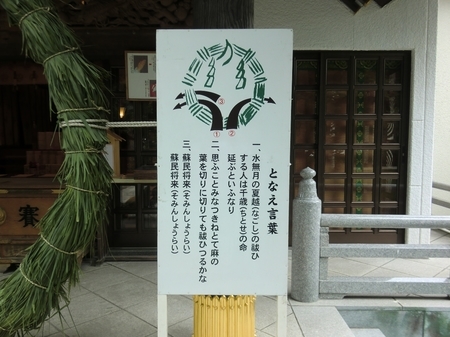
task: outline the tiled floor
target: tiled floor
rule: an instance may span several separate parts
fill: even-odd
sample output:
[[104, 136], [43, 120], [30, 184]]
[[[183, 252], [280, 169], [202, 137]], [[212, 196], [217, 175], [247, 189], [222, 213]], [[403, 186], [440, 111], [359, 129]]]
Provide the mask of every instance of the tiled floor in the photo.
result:
[[[57, 315], [46, 322], [43, 329], [36, 335], [57, 337], [61, 336], [102, 337], [157, 337], [157, 262], [107, 262], [97, 266], [91, 266], [86, 263], [82, 265], [81, 283], [71, 292], [71, 302], [68, 308], [64, 309], [62, 321]], [[390, 259], [332, 258], [329, 262], [329, 276], [336, 276], [441, 277], [449, 277], [450, 269], [450, 259]], [[299, 316], [308, 307], [417, 307], [450, 308], [450, 301], [444, 297], [426, 298], [417, 296], [401, 298], [348, 298], [341, 300], [320, 300], [314, 303], [302, 303], [289, 299], [288, 304], [288, 337], [303, 337], [302, 329], [299, 325]], [[173, 337], [191, 337], [193, 328], [193, 305], [191, 296], [168, 296], [168, 313], [169, 335]], [[256, 301], [256, 328], [258, 337], [276, 336], [277, 306], [276, 297], [259, 296]], [[440, 231], [432, 231], [432, 242], [450, 244], [450, 235]], [[6, 278], [10, 274], [2, 274], [9, 265], [0, 265], [0, 279]]]

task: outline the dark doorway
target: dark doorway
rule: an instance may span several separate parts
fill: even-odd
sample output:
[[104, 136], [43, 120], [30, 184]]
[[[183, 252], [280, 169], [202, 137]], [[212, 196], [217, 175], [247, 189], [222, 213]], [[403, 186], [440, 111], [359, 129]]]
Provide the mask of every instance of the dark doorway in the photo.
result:
[[[405, 214], [408, 131], [409, 119], [410, 67], [410, 52], [294, 52], [294, 76], [292, 136], [292, 196], [296, 196], [300, 170], [309, 166], [317, 172], [316, 178], [318, 189], [318, 196], [323, 201], [323, 213], [384, 214]], [[404, 242], [404, 230], [384, 230], [333, 228], [330, 232], [330, 242]]]

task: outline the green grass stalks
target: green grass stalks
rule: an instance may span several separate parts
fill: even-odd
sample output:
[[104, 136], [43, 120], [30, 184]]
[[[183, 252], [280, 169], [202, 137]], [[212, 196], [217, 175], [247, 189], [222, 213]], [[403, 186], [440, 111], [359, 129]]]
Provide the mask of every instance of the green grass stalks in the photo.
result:
[[[24, 52], [36, 62], [44, 64], [44, 71], [49, 85], [50, 105], [56, 107], [57, 117], [59, 122], [81, 119], [85, 127], [62, 127], [62, 148], [66, 153], [65, 159], [57, 177], [65, 189], [39, 223], [41, 237], [29, 248], [20, 268], [8, 278], [0, 282], [0, 337], [21, 336], [32, 330], [39, 329], [48, 318], [68, 304], [70, 290], [79, 280], [79, 259], [88, 249], [95, 238], [98, 228], [105, 224], [111, 184], [111, 170], [102, 152], [107, 141], [106, 130], [89, 127], [87, 119], [107, 119], [107, 102], [104, 80], [105, 72], [88, 62], [81, 53], [78, 42], [74, 35], [51, 8], [53, 2], [45, 0], [0, 0], [1, 6], [6, 10], [11, 24], [18, 24], [22, 31]], [[103, 122], [96, 123], [105, 126]]]

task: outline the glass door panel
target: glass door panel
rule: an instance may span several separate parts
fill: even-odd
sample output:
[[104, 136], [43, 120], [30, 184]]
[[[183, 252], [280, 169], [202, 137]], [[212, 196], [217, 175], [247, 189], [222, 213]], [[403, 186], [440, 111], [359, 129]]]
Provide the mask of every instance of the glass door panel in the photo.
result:
[[364, 150], [358, 149], [353, 151], [353, 173], [373, 173], [374, 171], [374, 150]]
[[363, 144], [365, 145], [370, 144], [374, 144], [375, 142], [375, 121], [373, 120], [355, 120], [354, 123], [354, 138], [353, 140], [354, 144]]
[[[156, 155], [142, 155], [140, 159], [141, 159], [141, 164], [144, 168], [142, 169], [151, 169], [149, 170], [155, 169], [156, 171], [156, 166], [157, 159]], [[155, 171], [155, 175], [154, 179], [156, 179], [156, 173]]]
[[296, 91], [295, 94], [295, 115], [317, 115], [317, 91]]
[[329, 145], [330, 144], [346, 144], [347, 128], [347, 120], [333, 120], [327, 119], [325, 122], [325, 144]]
[[400, 140], [400, 121], [396, 121], [384, 120], [382, 123], [382, 143], [385, 144], [399, 144]]
[[356, 84], [371, 85], [377, 84], [377, 75], [378, 63], [377, 59], [356, 59]]
[[143, 230], [156, 230], [157, 228], [157, 215], [155, 214], [143, 214], [143, 227], [142, 225]]
[[387, 90], [385, 91], [384, 92], [384, 109], [383, 113], [386, 114], [399, 114], [401, 110], [401, 92], [399, 91]]
[[380, 181], [380, 201], [383, 202], [398, 202], [398, 179], [390, 178], [381, 178]]
[[142, 188], [142, 203], [143, 201], [142, 207], [143, 209], [154, 210], [156, 211], [157, 207], [157, 187], [156, 183], [151, 185], [143, 185]]
[[328, 202], [345, 202], [345, 179], [325, 179], [324, 182], [324, 196], [323, 201]]
[[373, 179], [353, 179], [352, 182], [352, 202], [373, 202]]
[[394, 173], [398, 172], [399, 164], [399, 150], [392, 150], [388, 149], [386, 150], [382, 150], [381, 172], [384, 173]]
[[333, 149], [335, 150], [325, 150], [325, 164], [324, 173], [345, 173], [346, 171], [346, 150], [337, 150]]
[[326, 77], [326, 84], [331, 85], [342, 85], [348, 83], [348, 79], [349, 61], [347, 60], [327, 60], [326, 68], [327, 72]]
[[319, 76], [318, 75], [318, 60], [298, 60], [296, 64], [296, 85], [314, 85], [318, 83]]
[[[325, 207], [327, 208], [323, 208], [323, 212], [329, 214], [345, 214], [345, 208], [343, 207]], [[335, 229], [334, 227], [333, 229]]]
[[295, 144], [314, 144], [316, 141], [316, 121], [312, 120], [296, 120], [295, 123]]
[[328, 115], [347, 115], [347, 90], [326, 90], [326, 102], [325, 113]]
[[137, 221], [136, 214], [134, 213], [130, 213], [128, 214], [120, 214], [119, 217], [120, 218], [118, 222], [117, 223], [119, 226], [118, 230], [135, 231], [137, 228]]
[[390, 207], [380, 207], [380, 211], [379, 214], [398, 214], [398, 208], [396, 207], [388, 208]]
[[316, 165], [315, 150], [311, 149], [297, 149], [295, 150], [294, 151], [294, 174], [300, 174], [301, 170], [302, 170], [307, 167], [309, 167], [313, 169], [316, 169]]
[[389, 85], [398, 85], [402, 83], [402, 68], [403, 68], [401, 60], [397, 60], [387, 59], [385, 60], [384, 79], [384, 84]]
[[355, 114], [366, 114], [375, 115], [376, 113], [375, 106], [376, 108], [376, 91], [372, 90], [356, 90], [355, 93], [355, 106], [354, 104], [355, 110]]
[[117, 183], [113, 185], [113, 198], [114, 208], [112, 209], [111, 220], [112, 225], [108, 233], [110, 247], [156, 247], [157, 231], [156, 225], [157, 221], [157, 183], [143, 183], [129, 184]]
[[123, 185], [121, 186], [120, 187], [120, 208], [132, 209], [136, 209], [136, 187], [133, 185]]
[[[373, 214], [373, 207], [352, 207], [351, 213], [354, 214]], [[364, 231], [369, 233], [373, 233], [373, 230], [371, 229], [352, 229], [352, 232], [357, 231]]]

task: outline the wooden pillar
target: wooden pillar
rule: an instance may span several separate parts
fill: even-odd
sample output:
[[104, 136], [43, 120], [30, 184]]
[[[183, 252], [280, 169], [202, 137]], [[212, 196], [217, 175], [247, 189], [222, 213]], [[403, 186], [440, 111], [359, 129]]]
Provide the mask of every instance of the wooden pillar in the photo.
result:
[[253, 28], [254, 8], [254, 0], [193, 0], [194, 24], [194, 28], [214, 29], [235, 28]]

